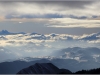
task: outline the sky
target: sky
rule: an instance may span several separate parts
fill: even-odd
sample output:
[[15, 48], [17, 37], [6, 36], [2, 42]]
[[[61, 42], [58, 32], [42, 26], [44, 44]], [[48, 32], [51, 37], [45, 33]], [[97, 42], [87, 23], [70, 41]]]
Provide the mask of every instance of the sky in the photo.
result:
[[11, 32], [23, 32], [30, 33], [35, 32], [43, 34], [55, 33], [62, 34], [64, 33], [65, 34], [79, 35], [95, 33], [100, 32], [100, 12], [99, 8], [100, 6], [100, 2], [99, 0], [93, 1], [92, 0], [86, 1], [81, 0], [65, 1], [51, 1], [53, 0], [46, 1], [47, 0], [43, 1], [9, 1], [0, 1], [0, 30], [7, 30]]
[[[40, 55], [44, 55], [44, 51], [46, 55], [50, 54], [50, 52], [54, 52], [54, 50], [60, 50], [65, 48], [74, 47], [80, 47], [84, 48], [93, 47], [100, 48], [100, 1], [98, 0], [94, 1], [90, 0], [88, 1], [84, 0], [58, 1], [49, 0], [48, 2], [47, 0], [41, 1], [18, 1], [12, 0], [14, 1], [0, 1], [0, 31], [3, 30], [7, 30], [10, 32], [26, 32], [26, 33], [26, 34], [6, 35], [0, 35], [0, 49], [2, 56], [0, 57], [4, 57], [6, 54], [5, 59], [11, 58], [13, 56], [10, 54], [14, 54], [18, 57], [25, 56], [32, 56], [35, 54], [36, 56]], [[32, 33], [33, 32], [40, 33], [35, 35], [27, 34], [28, 33]], [[11, 55], [11, 57], [7, 57], [10, 55]], [[40, 35], [40, 34], [44, 34], [45, 35]], [[8, 55], [8, 56], [6, 55], [7, 53]]]

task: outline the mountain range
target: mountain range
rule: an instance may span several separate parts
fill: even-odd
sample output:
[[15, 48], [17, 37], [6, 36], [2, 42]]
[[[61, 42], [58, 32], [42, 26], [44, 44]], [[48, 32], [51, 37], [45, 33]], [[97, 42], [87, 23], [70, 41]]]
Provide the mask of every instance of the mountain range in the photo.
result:
[[99, 57], [100, 51], [100, 49], [96, 48], [82, 48], [77, 47], [73, 48], [69, 48], [63, 49], [59, 51], [56, 52], [55, 55], [53, 54], [55, 56], [49, 56], [39, 57], [41, 58], [37, 57], [33, 57], [35, 58], [29, 57], [17, 59], [11, 61], [7, 61], [0, 63], [0, 74], [14, 74], [21, 70], [22, 69], [29, 66], [34, 64], [37, 63], [52, 63], [56, 66], [61, 69], [62, 68], [68, 69], [69, 70], [73, 72], [75, 72], [83, 69], [87, 70], [95, 68], [99, 68], [100, 66], [99, 67], [100, 62], [98, 61], [100, 61]]
[[26, 34], [24, 32], [14, 33], [10, 32], [6, 30], [2, 30], [1, 32], [0, 30], [0, 35], [9, 35], [20, 34]]
[[61, 69], [67, 69], [73, 72], [79, 71], [80, 70], [84, 70], [82, 69], [87, 70], [97, 68], [99, 68], [100, 66], [98, 66], [100, 63], [90, 62], [83, 62], [79, 63], [78, 61], [71, 59], [54, 59], [50, 61], [51, 60], [45, 59], [38, 59], [40, 60], [29, 61], [29, 62], [18, 60], [14, 61], [10, 62], [12, 61], [8, 62], [4, 62], [0, 63], [0, 74], [16, 74], [17, 73], [24, 68], [28, 67], [36, 63], [52, 63], [56, 66]]
[[34, 64], [37, 63], [41, 62], [46, 63], [52, 63], [59, 68], [64, 68], [69, 70], [73, 72], [75, 72], [84, 69], [86, 70], [95, 68], [99, 68], [100, 60], [100, 33], [94, 33], [87, 35], [86, 34], [81, 36], [77, 35], [61, 34], [52, 33], [50, 34], [46, 34], [30, 33], [26, 33], [22, 32], [18, 33], [13, 33], [6, 30], [2, 30], [1, 32], [0, 30], [0, 68], [0, 74], [4, 74], [4, 73], [8, 74], [12, 73], [10, 74], [16, 73], [22, 69], [29, 66]]

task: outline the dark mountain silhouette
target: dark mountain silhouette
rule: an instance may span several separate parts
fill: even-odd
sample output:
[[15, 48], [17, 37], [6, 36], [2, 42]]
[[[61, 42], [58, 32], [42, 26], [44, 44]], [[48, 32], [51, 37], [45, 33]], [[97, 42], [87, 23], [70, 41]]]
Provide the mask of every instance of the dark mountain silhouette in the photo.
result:
[[8, 62], [4, 62], [0, 63], [0, 74], [14, 74], [21, 70], [21, 69], [31, 66], [29, 65], [34, 65], [36, 63], [51, 63], [58, 67], [60, 70], [62, 68], [67, 69], [73, 72], [74, 72], [84, 69], [89, 69], [87, 70], [94, 68], [99, 68], [100, 66], [98, 66], [100, 63], [90, 62], [92, 61], [86, 62], [80, 62], [80, 63], [77, 61], [73, 59], [54, 59], [50, 60], [44, 59], [37, 59], [35, 60], [31, 59], [31, 61], [27, 61], [21, 60], [14, 61], [10, 62], [12, 61]]
[[[69, 61], [67, 59], [66, 61], [61, 59], [60, 61], [60, 59], [56, 59], [51, 62], [51, 61], [44, 59], [40, 59], [42, 60], [36, 60], [28, 62], [23, 61], [19, 61], [18, 59], [18, 61], [8, 62], [4, 62], [0, 63], [0, 74], [15, 74], [21, 71], [22, 69], [29, 68], [33, 65], [38, 66], [38, 68], [42, 66], [42, 68], [43, 68], [47, 67], [45, 65], [43, 66], [43, 64], [42, 65], [40, 64], [35, 65], [37, 64], [36, 63], [51, 63], [55, 64], [53, 66], [57, 67], [56, 66], [60, 69], [59, 70], [59, 74], [65, 74], [72, 73], [71, 71], [73, 71], [69, 69], [73, 68], [73, 70], [79, 68], [80, 67], [81, 68], [80, 64], [81, 65], [85, 66], [83, 65], [84, 63], [79, 64], [78, 65], [76, 61], [70, 60]], [[74, 74], [93, 74], [94, 73], [95, 74], [100, 73], [100, 68], [95, 69], [97, 68], [93, 69], [91, 67], [90, 71], [88, 68], [84, 68], [87, 70], [82, 70], [74, 72], [73, 73]], [[70, 64], [71, 64], [70, 61], [73, 61], [72, 65], [73, 64], [71, 67]], [[51, 73], [55, 73], [50, 71], [51, 72], [46, 72], [45, 74], [48, 73], [52, 72]], [[48, 66], [51, 66], [51, 65], [52, 64], [48, 64]], [[63, 66], [64, 68], [64, 66], [68, 67], [64, 69]], [[51, 67], [51, 71], [52, 69], [52, 68], [55, 69], [52, 67]], [[69, 62], [66, 63], [67, 60]], [[58, 73], [58, 70], [57, 72], [54, 72], [57, 73]], [[61, 63], [62, 60], [63, 63]], [[90, 66], [92, 66], [91, 64]], [[61, 69], [62, 67], [63, 69]], [[44, 73], [43, 71], [42, 73]], [[58, 62], [60, 63], [57, 63]]]
[[[64, 67], [64, 65], [69, 69], [71, 69], [73, 67], [68, 64], [70, 62], [74, 62], [72, 64], [75, 64], [78, 63], [76, 60], [64, 60], [64, 59], [55, 59], [56, 60], [50, 61], [46, 59], [35, 60], [27, 62], [21, 60], [13, 61], [13, 62], [10, 61], [10, 62], [2, 62], [2, 63], [0, 63], [0, 74], [14, 74], [21, 70], [21, 69], [25, 68], [31, 65], [34, 65], [35, 63], [53, 63], [56, 66], [60, 68], [63, 68]], [[73, 68], [73, 69], [76, 69], [76, 68]], [[59, 63], [57, 63], [58, 61]], [[67, 72], [64, 70], [65, 72]], [[61, 61], [63, 61], [61, 62]], [[62, 62], [64, 62], [62, 63]], [[66, 63], [67, 62], [67, 63]], [[66, 64], [66, 65], [65, 64]]]
[[23, 69], [16, 74], [54, 74], [65, 73], [70, 74], [72, 73], [68, 70], [62, 69], [57, 68], [56, 66], [51, 63], [37, 63], [33, 65], [28, 67], [28, 68]]
[[96, 68], [96, 69], [84, 70], [78, 71], [73, 74], [100, 74], [100, 68]]
[[23, 69], [16, 74], [100, 74], [100, 68], [95, 69], [85, 70], [78, 71], [74, 73], [73, 73], [67, 69], [60, 69], [56, 67], [56, 66], [51, 63], [37, 63], [35, 64]]
[[49, 63], [51, 62], [45, 59], [42, 59], [40, 60], [33, 61], [29, 62], [21, 61], [17, 60], [19, 61], [8, 62], [4, 62], [0, 63], [0, 74], [15, 74], [22, 69], [27, 67], [36, 63]]

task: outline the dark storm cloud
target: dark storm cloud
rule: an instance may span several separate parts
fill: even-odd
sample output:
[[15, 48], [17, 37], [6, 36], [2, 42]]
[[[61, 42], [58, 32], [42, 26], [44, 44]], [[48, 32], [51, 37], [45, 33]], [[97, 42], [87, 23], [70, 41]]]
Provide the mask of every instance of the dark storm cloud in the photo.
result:
[[[5, 2], [1, 1], [0, 4], [0, 8], [1, 6], [0, 10], [2, 11], [0, 14], [3, 14], [7, 19], [14, 18], [16, 17], [11, 15], [18, 15], [20, 16], [16, 18], [39, 18], [39, 17], [42, 18], [59, 18], [66, 17], [80, 19], [84, 19], [88, 17], [88, 13], [90, 12], [91, 8], [89, 11], [87, 8], [87, 6], [91, 6], [91, 5], [96, 3], [98, 1], [7, 1]], [[99, 15], [96, 15], [93, 17], [97, 16]], [[81, 15], [80, 17], [78, 16]], [[93, 12], [90, 13], [92, 15], [91, 13]]]
[[[73, 8], [71, 9], [78, 8], [84, 8], [84, 5], [88, 5], [94, 2], [92, 1], [40, 1], [42, 2], [39, 1], [35, 3], [39, 3], [41, 5], [50, 5], [57, 6], [55, 5], [66, 7]], [[29, 3], [30, 3], [30, 2], [29, 1]]]
[[[18, 2], [11, 2], [7, 1], [9, 2], [1, 2], [2, 7], [4, 7], [9, 11], [8, 14], [5, 15], [5, 18], [9, 19], [14, 18], [40, 18], [38, 17], [45, 18], [61, 18], [65, 16], [65, 15], [60, 14], [60, 12], [67, 11], [74, 9], [85, 9], [85, 5], [89, 5], [93, 3], [93, 1], [35, 1], [31, 2], [33, 1], [29, 2], [31, 1], [27, 2], [29, 1], [25, 2], [26, 1], [22, 2], [22, 1]], [[19, 12], [15, 10], [20, 4], [21, 6], [21, 2], [23, 6], [24, 4], [28, 5], [26, 6], [26, 9], [29, 4], [30, 6], [31, 5], [29, 9], [32, 8], [32, 9], [30, 10], [34, 10], [33, 13], [33, 14], [29, 12], [29, 14], [24, 14], [24, 11], [22, 15], [21, 13], [20, 16], [16, 17], [11, 15], [16, 14], [14, 15], [19, 14]], [[68, 15], [66, 17], [74, 18], [79, 19], [84, 19], [88, 17], [85, 16], [78, 17], [74, 15], [73, 14], [69, 15], [65, 14]], [[35, 6], [32, 7], [33, 4], [34, 6], [34, 4], [38, 6], [39, 8], [39, 11], [36, 13], [40, 12], [39, 13], [43, 12], [44, 14], [41, 15], [37, 14], [39, 15], [34, 14], [35, 10], [37, 10], [38, 8], [33, 7]], [[25, 7], [24, 9], [20, 9], [22, 10], [25, 10]], [[46, 14], [45, 11], [48, 11]], [[9, 8], [11, 9], [8, 9]], [[27, 8], [26, 10], [27, 11]]]
[[84, 5], [88, 5], [94, 3], [94, 1], [2, 1], [1, 0], [0, 5], [2, 5], [6, 7], [10, 7], [14, 8], [11, 6], [16, 6], [18, 2], [19, 3], [23, 3], [30, 4], [35, 4], [33, 3], [41, 5], [42, 6], [50, 6], [48, 5], [53, 6], [51, 5], [56, 6], [56, 5], [59, 6], [68, 7], [73, 9], [74, 8], [84, 8]]
[[68, 17], [76, 19], [87, 19], [89, 17], [85, 16], [80, 16], [80, 17], [72, 15], [68, 15]]

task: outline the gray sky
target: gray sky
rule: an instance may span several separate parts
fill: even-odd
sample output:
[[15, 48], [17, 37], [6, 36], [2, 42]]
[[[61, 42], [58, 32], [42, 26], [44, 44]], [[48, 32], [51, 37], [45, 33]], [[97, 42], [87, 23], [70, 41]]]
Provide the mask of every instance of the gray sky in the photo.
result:
[[0, 30], [4, 30], [3, 29], [13, 32], [35, 32], [44, 34], [53, 33], [59, 33], [76, 34], [78, 35], [86, 33], [88, 34], [98, 32], [100, 32], [100, 11], [99, 9], [100, 5], [100, 1], [34, 1], [28, 2], [19, 1], [15, 2], [9, 1], [0, 1]]

